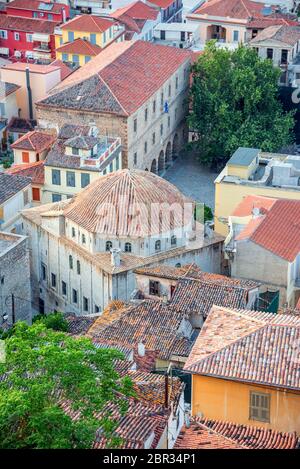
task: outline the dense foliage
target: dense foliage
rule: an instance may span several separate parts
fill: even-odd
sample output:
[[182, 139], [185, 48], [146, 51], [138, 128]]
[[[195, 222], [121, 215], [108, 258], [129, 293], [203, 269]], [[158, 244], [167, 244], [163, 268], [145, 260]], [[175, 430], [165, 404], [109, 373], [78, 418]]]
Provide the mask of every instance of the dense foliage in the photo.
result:
[[193, 82], [191, 92], [191, 112], [189, 118], [190, 128], [195, 132], [197, 137], [194, 144], [202, 162], [215, 166], [219, 163], [224, 163], [239, 146], [259, 148], [265, 151], [276, 151], [293, 141], [293, 134], [294, 120], [293, 113], [285, 113], [278, 98], [278, 82], [280, 74], [279, 68], [275, 68], [270, 60], [264, 60], [259, 57], [254, 49], [241, 46], [235, 51], [217, 48], [214, 41], [208, 43], [204, 52], [193, 66]]
[[40, 322], [44, 324], [48, 329], [52, 329], [57, 331], [61, 331], [68, 332], [68, 323], [61, 312], [55, 312], [46, 315], [40, 314], [36, 316], [33, 318], [33, 322]]
[[[17, 323], [14, 327], [14, 334], [6, 339], [6, 363], [0, 365], [0, 448], [91, 448], [97, 429], [101, 429], [113, 448], [119, 445], [121, 440], [113, 435], [117, 422], [111, 417], [105, 406], [109, 403], [116, 406], [122, 414], [127, 411], [127, 396], [132, 395], [132, 382], [127, 378], [120, 378], [114, 367], [114, 360], [124, 357], [116, 350], [97, 349], [88, 338], [74, 338], [62, 332], [57, 332], [47, 328], [41, 321], [29, 326], [24, 323]], [[75, 421], [63, 407], [64, 403], [70, 405], [72, 410], [79, 411], [78, 417]], [[96, 418], [95, 413], [101, 411], [101, 418]]]

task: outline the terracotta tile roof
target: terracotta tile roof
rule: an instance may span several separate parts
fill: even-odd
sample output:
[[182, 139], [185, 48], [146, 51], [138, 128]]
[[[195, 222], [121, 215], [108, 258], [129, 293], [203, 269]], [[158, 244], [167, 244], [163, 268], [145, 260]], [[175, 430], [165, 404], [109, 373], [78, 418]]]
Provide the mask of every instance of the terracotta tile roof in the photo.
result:
[[22, 87], [16, 84], [0, 81], [0, 94], [1, 98], [6, 97], [15, 92]]
[[82, 14], [84, 15], [79, 15], [74, 17], [74, 18], [60, 26], [60, 29], [64, 30], [77, 31], [92, 33], [96, 33], [100, 32], [101, 33], [105, 31], [111, 27], [114, 23], [109, 19], [97, 16], [86, 14]]
[[97, 316], [77, 316], [73, 314], [68, 314], [64, 316], [68, 323], [68, 332], [72, 335], [82, 335], [86, 333], [93, 324], [98, 318]]
[[5, 173], [0, 173], [0, 204], [2, 204], [15, 195], [24, 189], [31, 184], [31, 178], [25, 177], [18, 175], [13, 175]]
[[85, 40], [81, 38], [78, 38], [73, 41], [62, 45], [56, 49], [56, 52], [67, 53], [72, 53], [85, 55], [94, 56], [98, 54], [102, 51], [101, 47], [95, 44], [90, 43], [88, 40]]
[[37, 124], [36, 120], [25, 119], [23, 118], [13, 117], [9, 122], [8, 126], [7, 128], [8, 132], [15, 133], [26, 133], [33, 130]]
[[266, 28], [262, 31], [258, 33], [256, 37], [250, 41], [252, 45], [263, 41], [271, 39], [288, 45], [293, 46], [299, 41], [300, 37], [300, 26], [273, 25], [275, 26], [270, 26]]
[[193, 373], [236, 381], [248, 382], [287, 389], [300, 390], [299, 348], [300, 332], [300, 318], [285, 314], [277, 315], [259, 312], [231, 310], [214, 306], [211, 311], [200, 333], [190, 356], [184, 368]]
[[51, 66], [58, 67], [60, 68], [61, 72], [61, 79], [62, 81], [66, 79], [67, 77], [73, 73], [73, 70], [67, 65], [62, 61], [58, 59], [57, 59], [52, 62], [51, 61]]
[[171, 6], [174, 2], [174, 0], [148, 0], [151, 4], [163, 9], [165, 9]]
[[86, 125], [87, 126], [75, 124], [64, 124], [60, 129], [58, 135], [58, 139], [68, 140], [69, 139], [74, 137], [78, 135], [87, 136], [89, 135], [90, 130], [90, 126]]
[[[14, 8], [24, 10], [36, 10], [43, 11], [49, 13], [59, 13], [65, 8], [65, 4], [53, 2], [37, 0], [14, 0], [9, 3], [8, 7], [10, 8]], [[51, 10], [50, 10], [46, 8], [44, 9], [42, 8], [43, 4], [51, 4], [52, 6]]]
[[184, 337], [180, 332], [184, 319], [184, 312], [158, 301], [144, 301], [138, 305], [129, 307], [124, 310], [120, 310], [109, 317], [99, 318], [88, 332], [88, 336], [94, 339], [104, 340], [112, 346], [117, 345], [133, 346], [136, 348], [139, 342], [143, 342], [146, 350], [159, 352], [159, 358], [167, 360], [174, 355], [185, 357], [189, 355], [193, 342], [193, 338]]
[[188, 275], [189, 272], [191, 276], [193, 273], [202, 271], [194, 264], [188, 264], [177, 268], [172, 266], [162, 264], [154, 267], [150, 266], [143, 267], [135, 270], [136, 275], [137, 274], [169, 279], [173, 280], [177, 280], [182, 277]]
[[32, 183], [34, 184], [43, 185], [44, 183], [44, 161], [40, 161], [32, 163], [17, 165], [15, 165], [7, 170], [6, 172], [7, 174], [18, 175], [30, 178]]
[[[57, 66], [54, 66], [53, 63], [48, 65], [39, 64], [31, 63], [15, 62], [17, 63], [10, 63], [6, 65], [5, 64], [2, 68], [15, 71], [24, 71], [24, 73], [28, 67], [30, 72], [30, 73], [34, 73], [45, 74], [51, 73], [59, 69], [61, 67]], [[38, 21], [40, 20], [35, 20]]]
[[266, 213], [273, 206], [277, 199], [268, 197], [258, 196], [252, 195], [248, 195], [243, 198], [242, 202], [239, 203], [230, 216], [244, 217], [249, 216], [252, 214], [254, 208], [260, 209], [260, 213]]
[[54, 136], [48, 133], [36, 130], [34, 130], [24, 135], [17, 140], [12, 144], [11, 143], [11, 148], [15, 149], [19, 149], [38, 152], [42, 152], [50, 148], [56, 139]]
[[267, 17], [250, 19], [248, 23], [247, 28], [252, 29], [263, 29], [269, 27], [269, 26], [282, 25], [296, 26], [300, 24], [299, 23], [295, 17], [291, 15], [277, 14], [275, 13]]
[[[75, 197], [71, 201], [64, 213], [66, 218], [78, 224], [92, 233], [99, 232], [112, 236], [140, 236], [170, 231], [170, 227], [181, 227], [184, 222], [183, 212], [186, 203], [193, 203], [174, 186], [167, 181], [150, 172], [124, 169], [107, 175], [97, 179]], [[175, 210], [173, 220], [169, 220], [165, 217], [155, 222], [152, 208], [167, 201], [170, 205], [175, 204], [181, 209]], [[132, 207], [139, 208], [141, 215], [138, 219], [132, 216]], [[102, 208], [107, 212], [107, 207], [111, 207], [110, 213], [103, 217]], [[117, 221], [115, 213], [118, 213]]]
[[[153, 44], [149, 42], [137, 41], [128, 45], [125, 52], [121, 43], [113, 44], [105, 50], [111, 49], [112, 61], [107, 64], [106, 56], [101, 60], [103, 52], [97, 57], [93, 59], [72, 75], [70, 81], [66, 81], [52, 90], [50, 95], [38, 103], [39, 106], [49, 106], [53, 107], [83, 110], [92, 112], [106, 112], [125, 116], [130, 115], [140, 108], [144, 102], [148, 100], [183, 63], [190, 63], [191, 55], [189, 51], [171, 47]], [[115, 52], [119, 47], [122, 52], [114, 59]], [[108, 58], [111, 55], [107, 53]]]
[[124, 24], [128, 35], [128, 32], [135, 32], [140, 33], [145, 25], [146, 21], [151, 20], [155, 20], [159, 14], [158, 10], [149, 6], [141, 1], [139, 0], [116, 10], [109, 15], [113, 18]]
[[225, 421], [204, 419], [194, 418], [189, 428], [185, 427], [182, 430], [174, 446], [175, 449], [295, 449], [299, 448], [300, 439], [295, 433], [284, 433], [263, 427], [251, 426], [233, 423]]
[[[257, 2], [250, 0], [209, 0], [204, 3], [192, 13], [194, 14], [205, 15], [225, 18], [229, 18], [242, 19], [247, 20], [252, 17], [257, 18], [263, 17], [263, 10], [264, 6], [263, 3]], [[272, 6], [273, 10], [276, 7]]]
[[263, 216], [259, 216], [261, 217], [251, 219], [245, 227], [235, 238], [236, 241], [247, 240], [245, 239], [251, 238], [251, 237], [255, 231], [259, 226], [261, 224], [265, 217]]
[[155, 370], [155, 368], [156, 360], [160, 352], [154, 351], [145, 350], [145, 355], [143, 356], [139, 356], [139, 355], [136, 348], [134, 351], [134, 355], [133, 360], [136, 365], [136, 369], [139, 371], [144, 372], [151, 372]]
[[[276, 201], [265, 215], [261, 217], [261, 222], [251, 229], [247, 238], [257, 244], [289, 262], [293, 261], [300, 251], [300, 201], [284, 199], [280, 199]], [[241, 235], [245, 238], [242, 231]]]
[[54, 34], [54, 29], [59, 23], [54, 21], [50, 21], [38, 19], [26, 18], [16, 16], [4, 15], [0, 15], [0, 29], [8, 30], [30, 32], [32, 33], [37, 32], [35, 33]]

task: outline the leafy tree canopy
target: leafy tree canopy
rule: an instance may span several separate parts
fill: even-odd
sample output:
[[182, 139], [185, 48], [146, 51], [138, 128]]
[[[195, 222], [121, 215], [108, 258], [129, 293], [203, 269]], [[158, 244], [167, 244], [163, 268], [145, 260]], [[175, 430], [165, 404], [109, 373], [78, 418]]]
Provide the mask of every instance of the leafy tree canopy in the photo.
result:
[[271, 61], [259, 58], [255, 50], [241, 46], [235, 52], [216, 47], [215, 40], [207, 44], [204, 52], [193, 66], [193, 84], [191, 90], [191, 112], [189, 118], [189, 127], [197, 133], [197, 139], [194, 144], [198, 150], [202, 162], [213, 165], [224, 163], [239, 146], [259, 148], [265, 151], [276, 151], [293, 141], [293, 133], [294, 121], [293, 112], [285, 113], [278, 97], [278, 82], [280, 74], [280, 69], [274, 67]]
[[[41, 321], [29, 326], [24, 323], [16, 323], [13, 335], [5, 340], [6, 348], [6, 362], [0, 366], [0, 448], [91, 448], [97, 429], [101, 429], [112, 447], [116, 447], [121, 441], [113, 435], [117, 424], [106, 409], [108, 402], [119, 410], [121, 414], [126, 412], [128, 396], [133, 395], [132, 384], [129, 378], [120, 378], [114, 367], [114, 360], [124, 358], [120, 352], [110, 349], [97, 349], [88, 338], [74, 338], [62, 332], [57, 332], [47, 328]], [[65, 401], [69, 403], [72, 410], [79, 412], [77, 420], [72, 419], [59, 404]], [[101, 412], [101, 418], [95, 418], [95, 412]]]
[[37, 315], [33, 318], [33, 322], [37, 322], [37, 321], [41, 322], [48, 328], [50, 328], [57, 331], [61, 331], [68, 332], [68, 323], [61, 312], [55, 312], [46, 315], [42, 314]]

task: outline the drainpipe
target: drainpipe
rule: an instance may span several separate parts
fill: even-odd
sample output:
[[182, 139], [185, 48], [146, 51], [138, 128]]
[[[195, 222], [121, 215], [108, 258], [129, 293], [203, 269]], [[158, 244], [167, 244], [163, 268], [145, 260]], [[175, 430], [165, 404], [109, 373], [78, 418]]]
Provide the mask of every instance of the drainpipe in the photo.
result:
[[33, 117], [33, 112], [32, 97], [32, 93], [30, 85], [30, 76], [29, 67], [26, 67], [26, 82], [28, 97], [29, 115], [29, 116], [32, 121]]

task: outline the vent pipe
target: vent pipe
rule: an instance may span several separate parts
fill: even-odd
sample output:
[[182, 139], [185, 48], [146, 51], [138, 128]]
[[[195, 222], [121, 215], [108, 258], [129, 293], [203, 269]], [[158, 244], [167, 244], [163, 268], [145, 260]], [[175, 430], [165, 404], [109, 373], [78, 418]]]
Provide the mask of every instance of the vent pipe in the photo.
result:
[[32, 120], [33, 118], [33, 110], [32, 97], [32, 93], [30, 85], [30, 73], [28, 65], [26, 68], [26, 82], [28, 98], [29, 114], [30, 119]]

